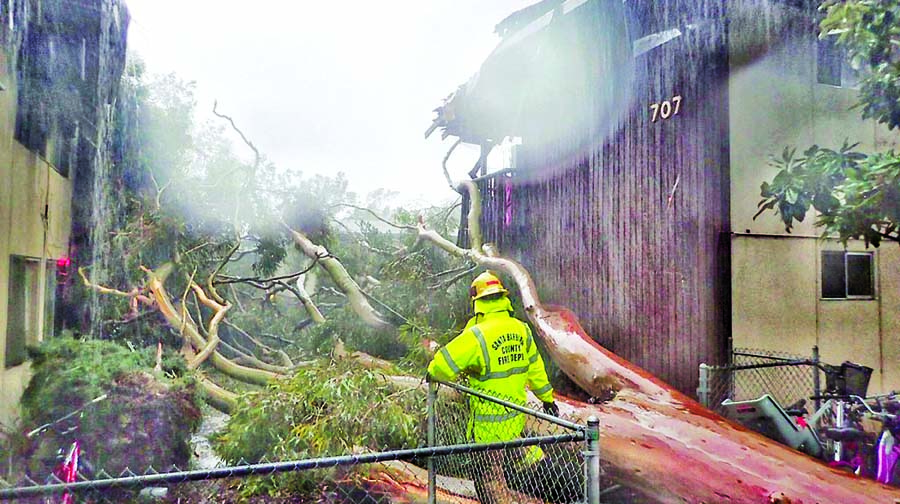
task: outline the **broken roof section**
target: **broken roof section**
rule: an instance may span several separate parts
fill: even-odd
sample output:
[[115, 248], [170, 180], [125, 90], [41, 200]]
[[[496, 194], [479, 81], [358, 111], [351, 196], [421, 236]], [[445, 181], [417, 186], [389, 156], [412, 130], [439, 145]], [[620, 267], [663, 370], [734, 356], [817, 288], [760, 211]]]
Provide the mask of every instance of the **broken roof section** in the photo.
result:
[[467, 143], [486, 145], [498, 143], [507, 137], [520, 137], [531, 146], [583, 143], [614, 128], [622, 112], [628, 109], [632, 62], [632, 52], [622, 0], [544, 0], [510, 15], [497, 25], [496, 31], [503, 39], [482, 64], [478, 72], [452, 94], [436, 110], [437, 116], [425, 137], [441, 127], [443, 137], [454, 136]]

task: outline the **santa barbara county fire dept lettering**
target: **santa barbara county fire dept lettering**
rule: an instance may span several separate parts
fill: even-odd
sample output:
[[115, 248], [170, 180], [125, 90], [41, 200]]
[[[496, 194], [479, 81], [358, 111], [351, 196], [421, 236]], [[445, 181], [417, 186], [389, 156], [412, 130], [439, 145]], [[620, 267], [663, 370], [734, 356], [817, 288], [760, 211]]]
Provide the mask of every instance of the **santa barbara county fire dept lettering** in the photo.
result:
[[493, 342], [491, 346], [494, 351], [500, 350], [502, 355], [498, 357], [498, 364], [503, 365], [518, 362], [524, 360], [524, 354], [523, 350], [524, 344], [523, 336], [513, 333], [503, 334]]

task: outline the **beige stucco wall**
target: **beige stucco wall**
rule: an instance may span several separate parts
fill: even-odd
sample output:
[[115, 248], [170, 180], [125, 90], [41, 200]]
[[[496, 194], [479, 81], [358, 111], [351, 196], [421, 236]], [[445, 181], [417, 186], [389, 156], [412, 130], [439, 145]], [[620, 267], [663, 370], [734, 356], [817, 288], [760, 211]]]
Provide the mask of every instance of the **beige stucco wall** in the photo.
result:
[[[798, 155], [811, 144], [837, 148], [846, 139], [860, 143], [859, 149], [869, 152], [898, 145], [898, 134], [859, 117], [859, 110], [850, 110], [858, 91], [816, 83], [816, 45], [812, 33], [775, 49], [766, 56], [740, 68], [733, 68], [729, 85], [732, 248], [732, 343], [735, 348], [750, 347], [808, 355], [813, 345], [819, 345], [823, 361], [836, 364], [849, 360], [875, 368], [869, 392], [900, 389], [900, 250], [893, 244], [886, 244], [876, 251], [876, 300], [820, 300], [820, 257], [823, 249], [844, 249], [838, 242], [819, 240], [820, 230], [814, 227], [815, 216], [811, 213], [788, 234], [776, 213], [768, 212], [754, 220], [762, 181], [770, 181], [779, 170], [770, 164], [772, 156], [780, 156], [785, 146], [798, 146]], [[865, 250], [864, 244], [855, 241], [847, 247], [852, 250]]]
[[[16, 419], [16, 404], [30, 378], [30, 369], [28, 363], [8, 369], [4, 368], [7, 330], [10, 256], [17, 255], [50, 260], [66, 254], [71, 223], [72, 182], [58, 173], [42, 158], [26, 149], [14, 139], [16, 87], [7, 65], [7, 55], [0, 50], [0, 80], [6, 89], [0, 92], [0, 424], [12, 426]], [[41, 218], [47, 204], [47, 232]], [[47, 291], [45, 298], [55, 294]], [[51, 268], [46, 274], [56, 274]]]
[[[824, 250], [843, 250], [843, 245], [834, 241], [824, 241], [815, 237], [801, 238], [734, 234], [732, 240], [732, 334], [734, 347], [783, 351], [798, 355], [810, 355], [812, 347], [818, 345], [823, 362], [838, 364], [847, 360], [874, 368], [870, 386], [870, 393], [900, 390], [900, 303], [900, 247], [889, 243], [875, 250], [876, 300], [820, 300], [820, 268], [818, 259]], [[857, 251], [866, 250], [864, 244], [856, 242], [848, 245], [848, 250]]]

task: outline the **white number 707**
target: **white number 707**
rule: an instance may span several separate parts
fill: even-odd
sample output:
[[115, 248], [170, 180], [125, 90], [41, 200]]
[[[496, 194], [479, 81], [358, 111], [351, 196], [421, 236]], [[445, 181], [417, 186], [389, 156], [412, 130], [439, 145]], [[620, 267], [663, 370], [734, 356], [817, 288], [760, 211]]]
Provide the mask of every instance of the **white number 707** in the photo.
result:
[[653, 103], [649, 106], [652, 111], [651, 122], [655, 122], [660, 118], [667, 119], [678, 114], [680, 110], [680, 105], [683, 97], [679, 95], [674, 97], [670, 100], [666, 100], [661, 102]]

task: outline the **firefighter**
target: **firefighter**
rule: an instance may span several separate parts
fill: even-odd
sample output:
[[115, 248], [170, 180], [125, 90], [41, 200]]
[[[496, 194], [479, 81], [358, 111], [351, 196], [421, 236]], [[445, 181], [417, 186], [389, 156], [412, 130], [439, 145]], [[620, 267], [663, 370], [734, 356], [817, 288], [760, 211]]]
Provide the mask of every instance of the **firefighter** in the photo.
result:
[[[483, 393], [522, 405], [526, 405], [526, 385], [543, 403], [545, 413], [557, 416], [558, 410], [542, 359], [538, 352], [529, 326], [512, 315], [513, 310], [507, 291], [494, 273], [486, 271], [475, 278], [470, 287], [470, 296], [474, 310], [474, 315], [463, 331], [437, 353], [428, 367], [428, 376], [443, 381], [455, 381], [461, 374], [468, 377], [470, 387]], [[495, 403], [470, 396], [469, 436], [477, 443], [508, 441], [519, 437], [524, 429], [526, 419], [524, 414]], [[493, 481], [494, 490], [488, 489], [483, 502], [501, 501], [498, 487], [505, 488], [505, 480], [495, 463], [489, 463], [494, 474], [487, 478]], [[537, 446], [526, 449], [524, 462], [531, 464], [543, 458], [543, 452]], [[485, 478], [479, 477], [475, 483], [482, 483]], [[481, 488], [478, 495], [485, 495]]]

